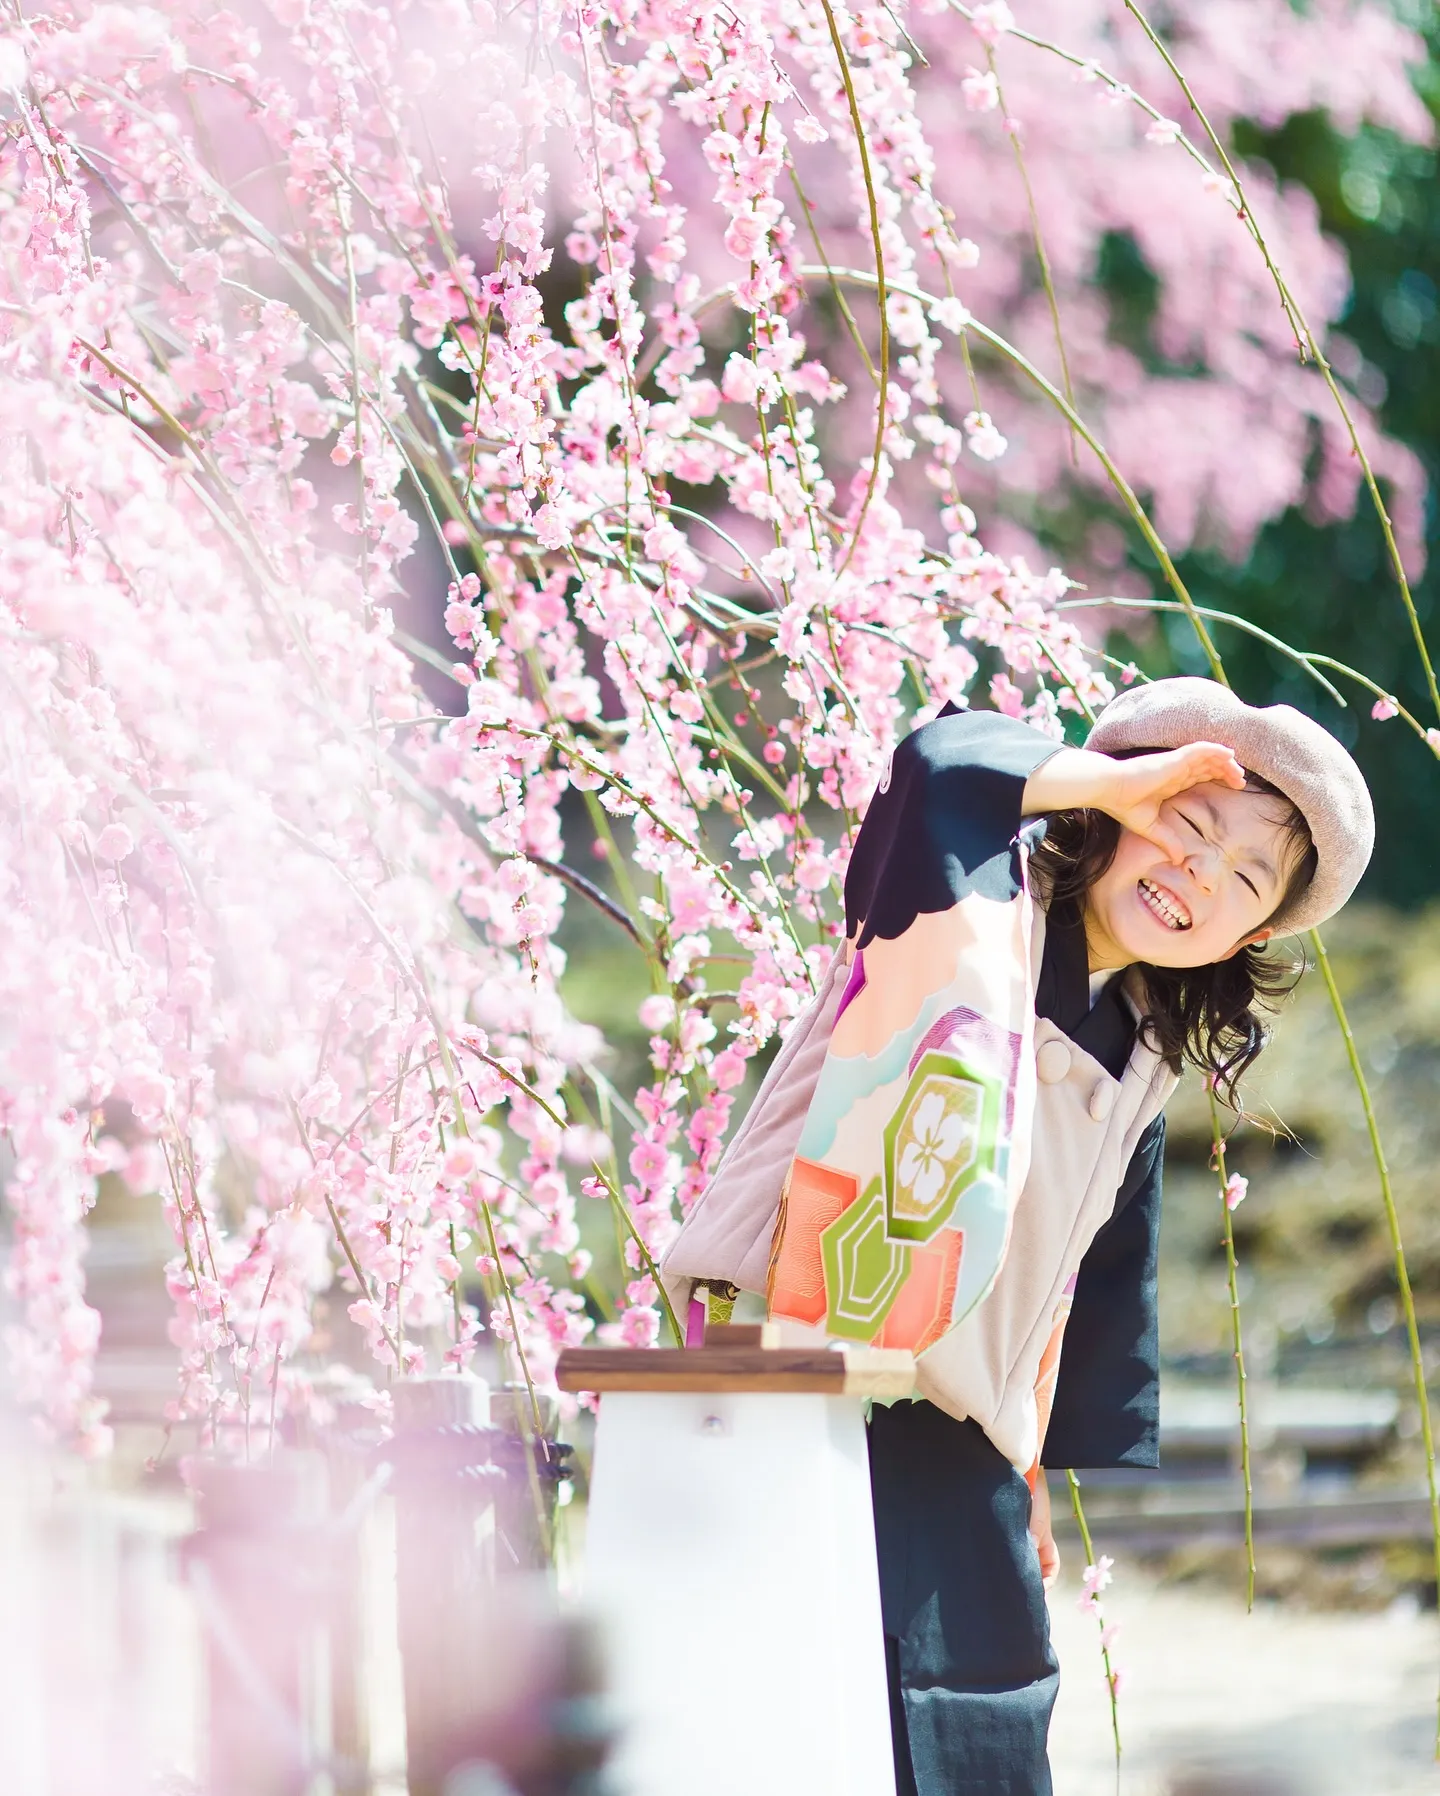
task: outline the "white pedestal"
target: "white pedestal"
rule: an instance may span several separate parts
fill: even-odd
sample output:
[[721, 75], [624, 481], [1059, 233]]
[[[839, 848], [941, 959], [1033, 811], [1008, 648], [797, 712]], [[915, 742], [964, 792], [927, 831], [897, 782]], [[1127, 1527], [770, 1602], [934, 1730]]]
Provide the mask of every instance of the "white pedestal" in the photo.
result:
[[586, 1594], [609, 1629], [611, 1683], [624, 1732], [613, 1774], [617, 1790], [636, 1796], [894, 1796], [893, 1764], [862, 1400], [850, 1395], [610, 1391], [601, 1398], [586, 1538]]

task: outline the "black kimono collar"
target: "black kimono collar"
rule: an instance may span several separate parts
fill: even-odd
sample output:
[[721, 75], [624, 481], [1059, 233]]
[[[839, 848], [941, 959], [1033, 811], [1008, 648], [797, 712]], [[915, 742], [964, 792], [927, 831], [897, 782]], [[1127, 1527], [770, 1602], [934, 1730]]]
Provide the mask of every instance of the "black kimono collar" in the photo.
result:
[[1036, 995], [1036, 1014], [1051, 1021], [1116, 1079], [1122, 1077], [1134, 1045], [1137, 1024], [1123, 994], [1123, 978], [1113, 978], [1092, 1008], [1090, 1001], [1088, 957], [1082, 916], [1078, 905], [1072, 901], [1057, 904], [1048, 912], [1045, 941]]

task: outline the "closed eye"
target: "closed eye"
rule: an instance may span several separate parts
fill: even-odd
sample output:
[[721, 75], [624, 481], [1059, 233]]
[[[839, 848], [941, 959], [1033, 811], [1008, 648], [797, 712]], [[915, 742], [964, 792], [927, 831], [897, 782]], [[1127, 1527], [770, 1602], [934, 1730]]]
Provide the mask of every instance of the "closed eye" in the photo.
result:
[[[1209, 839], [1191, 816], [1177, 809], [1176, 813], [1192, 832], [1208, 843]], [[1258, 900], [1261, 896], [1255, 883], [1246, 875], [1237, 869], [1237, 875]]]

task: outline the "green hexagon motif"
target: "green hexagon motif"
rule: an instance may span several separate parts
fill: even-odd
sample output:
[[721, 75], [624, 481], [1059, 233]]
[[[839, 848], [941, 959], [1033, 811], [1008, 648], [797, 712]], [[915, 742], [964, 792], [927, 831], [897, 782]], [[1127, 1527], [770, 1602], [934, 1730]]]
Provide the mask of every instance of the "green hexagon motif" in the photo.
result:
[[948, 1053], [928, 1052], [921, 1058], [884, 1134], [884, 1184], [887, 1237], [893, 1242], [927, 1242], [948, 1223], [961, 1195], [977, 1177], [994, 1169], [1002, 1092], [1001, 1080]]
[[819, 1236], [827, 1302], [827, 1329], [833, 1335], [859, 1341], [873, 1340], [904, 1282], [910, 1258], [909, 1248], [887, 1241], [885, 1205], [880, 1180], [874, 1180], [865, 1195], [849, 1205]]

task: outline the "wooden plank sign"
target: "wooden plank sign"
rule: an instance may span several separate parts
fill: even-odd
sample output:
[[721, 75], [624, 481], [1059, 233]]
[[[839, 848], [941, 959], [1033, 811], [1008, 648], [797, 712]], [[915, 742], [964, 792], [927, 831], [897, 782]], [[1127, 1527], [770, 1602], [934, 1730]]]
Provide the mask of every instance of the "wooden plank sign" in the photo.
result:
[[914, 1391], [914, 1357], [907, 1351], [865, 1347], [827, 1348], [823, 1346], [792, 1348], [730, 1343], [710, 1344], [717, 1335], [761, 1333], [757, 1330], [711, 1330], [704, 1347], [689, 1349], [578, 1348], [562, 1350], [557, 1363], [557, 1382], [561, 1391], [760, 1392], [883, 1398], [909, 1397]]

